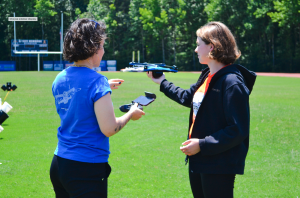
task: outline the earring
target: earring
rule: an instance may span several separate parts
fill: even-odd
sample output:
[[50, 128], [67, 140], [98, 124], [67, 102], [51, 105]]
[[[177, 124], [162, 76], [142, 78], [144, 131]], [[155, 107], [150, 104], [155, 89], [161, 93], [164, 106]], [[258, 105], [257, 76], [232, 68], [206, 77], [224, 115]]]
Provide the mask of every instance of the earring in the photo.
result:
[[93, 65], [90, 61], [89, 59], [87, 60], [90, 65], [93, 66]]

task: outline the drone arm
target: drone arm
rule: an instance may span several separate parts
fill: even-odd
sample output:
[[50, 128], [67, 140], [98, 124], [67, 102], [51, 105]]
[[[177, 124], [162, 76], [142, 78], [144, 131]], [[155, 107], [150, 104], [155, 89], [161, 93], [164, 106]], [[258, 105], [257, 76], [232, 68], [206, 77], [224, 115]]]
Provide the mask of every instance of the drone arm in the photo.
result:
[[191, 88], [189, 89], [183, 89], [174, 85], [173, 83], [168, 81], [165, 79], [161, 82], [160, 87], [160, 91], [162, 92], [168, 97], [178, 103], [182, 105], [187, 107], [191, 107], [191, 104], [193, 99], [193, 95], [195, 91], [195, 88], [196, 84], [191, 85]]

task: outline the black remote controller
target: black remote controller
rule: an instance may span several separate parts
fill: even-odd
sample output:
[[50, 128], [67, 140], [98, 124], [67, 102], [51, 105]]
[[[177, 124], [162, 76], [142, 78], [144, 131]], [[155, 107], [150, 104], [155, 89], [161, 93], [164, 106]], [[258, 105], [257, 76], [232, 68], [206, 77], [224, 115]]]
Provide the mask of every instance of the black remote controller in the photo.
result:
[[134, 100], [133, 100], [131, 104], [126, 104], [119, 107], [119, 109], [123, 112], [128, 112], [130, 110], [131, 106], [137, 103], [138, 103], [138, 108], [141, 110], [143, 110], [143, 106], [146, 106], [153, 102], [156, 98], [156, 95], [154, 93], [146, 92], [145, 90], [145, 96], [140, 96]]
[[[131, 106], [135, 104], [134, 102], [130, 104], [126, 104], [119, 107], [119, 109], [123, 112], [128, 112], [130, 110]], [[139, 103], [138, 108], [141, 110], [143, 110], [143, 108]]]

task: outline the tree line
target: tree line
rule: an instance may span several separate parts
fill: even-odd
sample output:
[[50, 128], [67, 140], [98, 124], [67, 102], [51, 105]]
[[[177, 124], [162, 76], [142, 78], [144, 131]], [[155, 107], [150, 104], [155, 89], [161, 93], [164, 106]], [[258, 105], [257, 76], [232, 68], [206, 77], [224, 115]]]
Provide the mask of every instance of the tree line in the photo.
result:
[[[73, 21], [78, 18], [87, 17], [92, 19], [105, 21], [109, 38], [106, 42], [104, 60], [117, 60], [118, 69], [125, 68], [132, 59], [132, 51], [140, 51], [141, 62], [163, 62], [169, 65], [177, 65], [180, 71], [187, 71], [200, 70], [206, 66], [200, 65], [194, 51], [196, 44], [196, 30], [210, 21], [220, 21], [227, 25], [234, 35], [242, 55], [237, 62], [252, 70], [259, 72], [300, 72], [300, 1], [296, 0], [187, 0], [26, 0], [1, 0], [0, 7], [0, 48], [0, 60], [17, 60], [17, 70], [36, 70], [36, 58], [21, 58], [11, 57], [11, 41], [14, 33], [13, 22], [8, 21], [8, 17], [12, 17], [14, 11], [17, 17], [27, 17], [34, 16], [38, 17], [38, 22], [17, 22], [17, 39], [48, 39], [48, 51], [59, 51], [60, 27], [61, 23], [60, 16], [61, 10], [64, 15], [64, 34]], [[42, 60], [59, 60], [59, 55], [50, 55]]]

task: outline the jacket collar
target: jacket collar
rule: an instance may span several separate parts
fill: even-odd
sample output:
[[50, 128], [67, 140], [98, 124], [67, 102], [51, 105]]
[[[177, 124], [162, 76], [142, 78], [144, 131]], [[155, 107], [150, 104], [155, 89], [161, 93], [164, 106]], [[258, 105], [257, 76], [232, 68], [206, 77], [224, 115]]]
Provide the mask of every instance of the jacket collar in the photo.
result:
[[[256, 78], [256, 73], [247, 69], [241, 65], [237, 64], [232, 64], [230, 65], [229, 65], [215, 73], [215, 74], [212, 78], [211, 82], [209, 83], [212, 85], [221, 77], [227, 74], [232, 73], [237, 75], [243, 78], [245, 83], [251, 94]], [[201, 74], [196, 85], [196, 90], [201, 86], [207, 77], [210, 71], [208, 67], [204, 69]]]

